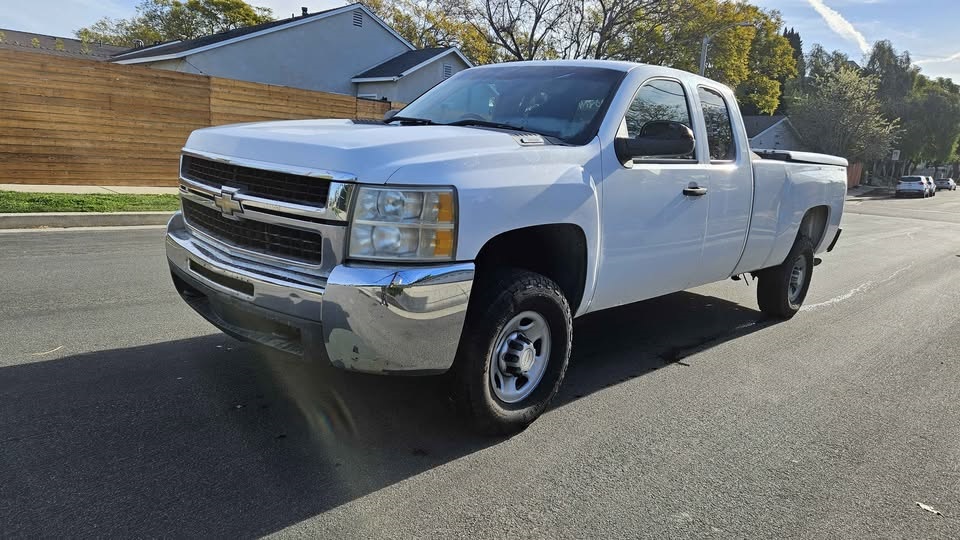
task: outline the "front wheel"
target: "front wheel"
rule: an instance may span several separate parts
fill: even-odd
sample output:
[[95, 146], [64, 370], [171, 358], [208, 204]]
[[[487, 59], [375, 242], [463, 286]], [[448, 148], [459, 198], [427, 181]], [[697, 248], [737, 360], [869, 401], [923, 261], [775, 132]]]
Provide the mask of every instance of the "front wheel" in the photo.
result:
[[781, 265], [758, 272], [758, 302], [761, 312], [776, 318], [789, 319], [797, 313], [802, 305], [810, 285], [814, 263], [814, 250], [812, 241], [806, 236], [801, 235], [797, 239], [793, 247], [787, 257]]
[[558, 391], [568, 365], [572, 341], [572, 314], [566, 298], [556, 283], [544, 276], [532, 272], [510, 269], [479, 282], [472, 299], [452, 375], [454, 382], [454, 397], [461, 410], [479, 431], [490, 434], [510, 434], [522, 430], [542, 414]]

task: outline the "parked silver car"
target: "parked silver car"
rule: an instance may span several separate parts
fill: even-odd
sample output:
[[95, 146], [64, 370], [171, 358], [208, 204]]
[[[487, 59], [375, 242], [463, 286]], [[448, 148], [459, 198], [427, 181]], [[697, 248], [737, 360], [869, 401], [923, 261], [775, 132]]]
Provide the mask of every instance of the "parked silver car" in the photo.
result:
[[925, 198], [929, 195], [929, 191], [925, 177], [919, 176], [905, 176], [900, 178], [896, 186], [895, 193], [895, 197], [899, 198], [904, 197], [920, 197]]
[[925, 176], [924, 178], [926, 182], [927, 189], [928, 195], [932, 197], [936, 195], [936, 186], [934, 181], [931, 176]]
[[957, 189], [957, 185], [955, 181], [951, 178], [941, 178], [935, 180], [936, 189], [938, 190], [943, 189], [952, 191]]

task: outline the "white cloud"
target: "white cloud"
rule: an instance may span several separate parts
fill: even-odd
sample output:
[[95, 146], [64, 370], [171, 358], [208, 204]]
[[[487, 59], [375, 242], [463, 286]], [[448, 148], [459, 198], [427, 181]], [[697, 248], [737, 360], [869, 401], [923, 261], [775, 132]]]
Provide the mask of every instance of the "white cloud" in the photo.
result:
[[863, 54], [869, 52], [870, 46], [863, 34], [859, 31], [846, 19], [837, 11], [825, 5], [822, 0], [806, 0], [810, 5], [825, 21], [832, 31], [846, 39], [856, 43]]
[[960, 60], [960, 51], [951, 55], [944, 57], [938, 57], [930, 58], [919, 60], [914, 60], [914, 63], [920, 65], [920, 64], [943, 63], [951, 62], [955, 61]]

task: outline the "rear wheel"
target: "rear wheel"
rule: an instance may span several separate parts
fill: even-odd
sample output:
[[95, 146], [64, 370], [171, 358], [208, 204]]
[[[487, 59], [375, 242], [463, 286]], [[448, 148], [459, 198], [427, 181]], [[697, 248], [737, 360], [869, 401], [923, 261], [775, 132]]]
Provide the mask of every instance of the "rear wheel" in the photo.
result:
[[801, 235], [797, 239], [793, 247], [787, 257], [781, 265], [763, 270], [758, 273], [758, 304], [762, 312], [773, 317], [788, 319], [794, 316], [799, 310], [803, 303], [810, 285], [814, 263], [814, 250], [812, 241], [807, 236]]
[[568, 302], [556, 283], [542, 275], [510, 268], [480, 282], [474, 293], [454, 367], [450, 375], [454, 378], [455, 399], [461, 410], [479, 431], [490, 434], [510, 434], [522, 430], [542, 414], [558, 391], [568, 365], [572, 340], [572, 316]]

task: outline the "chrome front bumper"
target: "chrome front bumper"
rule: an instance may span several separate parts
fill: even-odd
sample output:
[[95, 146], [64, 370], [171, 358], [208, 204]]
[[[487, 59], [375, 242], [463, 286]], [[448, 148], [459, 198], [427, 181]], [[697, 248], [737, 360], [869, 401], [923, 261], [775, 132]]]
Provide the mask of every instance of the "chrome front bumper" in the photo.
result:
[[446, 372], [452, 365], [462, 331], [474, 275], [474, 263], [454, 263], [438, 266], [337, 265], [323, 284], [299, 282], [275, 270], [259, 272], [248, 264], [237, 264], [231, 256], [193, 234], [185, 225], [181, 214], [177, 212], [167, 225], [166, 250], [175, 285], [186, 302], [214, 325], [237, 338], [258, 343], [311, 359], [317, 357], [345, 369], [375, 373], [428, 374]]

